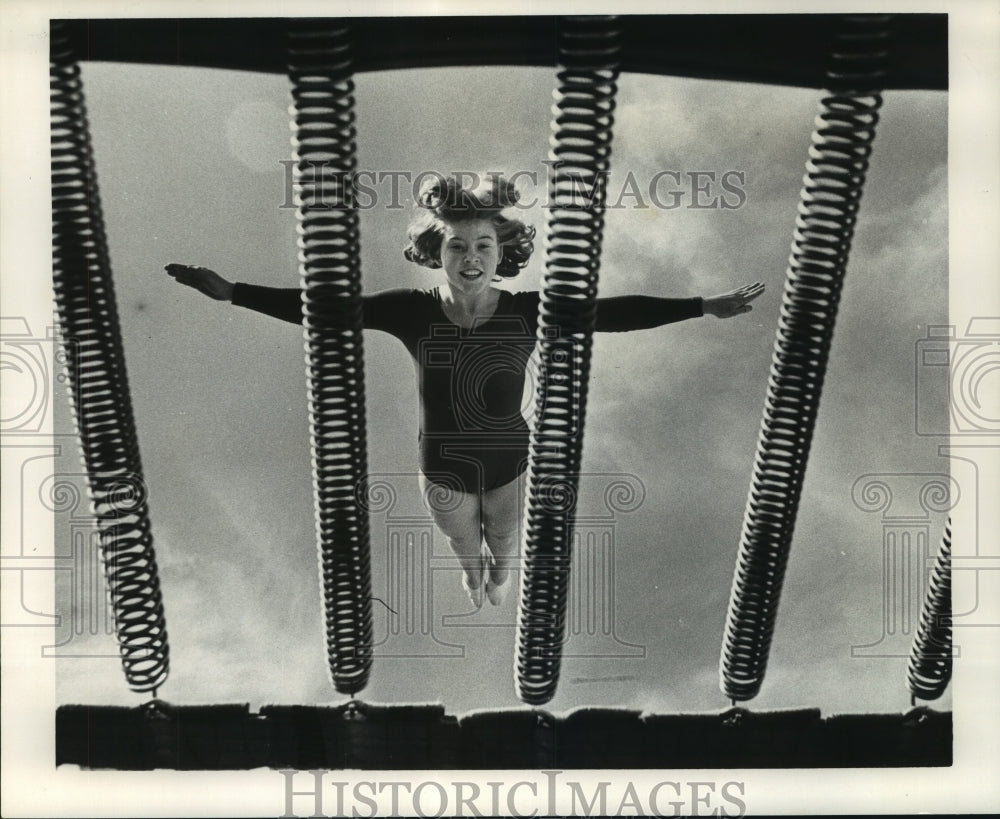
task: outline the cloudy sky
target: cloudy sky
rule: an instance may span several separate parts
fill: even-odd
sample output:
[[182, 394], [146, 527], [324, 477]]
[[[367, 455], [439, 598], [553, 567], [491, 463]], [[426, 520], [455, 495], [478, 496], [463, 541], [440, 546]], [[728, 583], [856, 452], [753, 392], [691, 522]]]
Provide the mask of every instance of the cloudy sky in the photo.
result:
[[[285, 208], [284, 160], [289, 159], [288, 84], [284, 77], [184, 68], [92, 64], [83, 70], [170, 637], [172, 674], [159, 696], [174, 702], [326, 703], [342, 701], [327, 679], [316, 562], [301, 333], [294, 326], [199, 296], [162, 272], [168, 261], [201, 264], [239, 281], [278, 286], [297, 285], [295, 211]], [[645, 207], [632, 196], [608, 212], [600, 294], [711, 295], [760, 279], [768, 288], [750, 315], [723, 322], [710, 317], [647, 331], [596, 337], [588, 414], [580, 529], [614, 534], [613, 564], [600, 570], [581, 558], [573, 571], [596, 588], [573, 621], [554, 711], [585, 704], [621, 705], [664, 711], [723, 709], [728, 704], [718, 687], [718, 656], [804, 162], [819, 94], [811, 90], [627, 75], [619, 82], [611, 197], [633, 176], [643, 192], [658, 171], [740, 173], [745, 200], [739, 208], [697, 208], [683, 184], [679, 209]], [[949, 473], [935, 437], [915, 434], [915, 413], [946, 426], [943, 384], [914, 361], [928, 327], [947, 323], [947, 94], [936, 92], [887, 93], [850, 265], [768, 671], [756, 708], [900, 711], [909, 705], [904, 668], [913, 625], [894, 618], [916, 613], [918, 603], [888, 602], [886, 590], [903, 575], [884, 569], [884, 542], [894, 530], [887, 516], [921, 518], [907, 530], [927, 532], [935, 550], [946, 514], [924, 511], [918, 501], [925, 477]], [[397, 505], [372, 515], [374, 595], [400, 604], [396, 617], [375, 603], [377, 654], [366, 701], [443, 703], [452, 711], [517, 704], [513, 679], [515, 605], [472, 612], [440, 534], [435, 534], [428, 626], [407, 615], [390, 587], [385, 533], [427, 529], [416, 486], [416, 391], [411, 362], [395, 338], [366, 332], [369, 461], [373, 479], [392, 481]], [[359, 167], [375, 171], [545, 170], [553, 72], [538, 68], [418, 70], [357, 76]], [[387, 207], [388, 187], [361, 217], [363, 288], [433, 287], [438, 274], [406, 263], [401, 252], [413, 199], [405, 185], [400, 208]], [[59, 701], [134, 704], [115, 658], [66, 659], [58, 668]], [[865, 475], [888, 475], [894, 505], [856, 503]], [[642, 502], [612, 514], [603, 501], [606, 487], [622, 480], [641, 490]], [[542, 268], [541, 240], [535, 258], [511, 289], [538, 289]], [[77, 653], [114, 654], [112, 637], [76, 638]], [[545, 212], [540, 207], [523, 214], [542, 234]]]

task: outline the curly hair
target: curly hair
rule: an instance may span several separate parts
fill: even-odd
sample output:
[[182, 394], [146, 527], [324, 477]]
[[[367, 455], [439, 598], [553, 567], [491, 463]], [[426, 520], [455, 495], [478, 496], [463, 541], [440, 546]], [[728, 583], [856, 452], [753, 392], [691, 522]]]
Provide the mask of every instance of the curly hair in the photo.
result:
[[405, 259], [431, 269], [441, 268], [441, 248], [446, 225], [476, 219], [489, 219], [495, 228], [503, 253], [496, 271], [496, 276], [504, 279], [516, 277], [527, 264], [533, 250], [534, 228], [517, 219], [502, 216], [501, 211], [518, 203], [519, 195], [513, 183], [499, 174], [489, 174], [483, 179], [476, 178], [473, 185], [465, 186], [456, 178], [446, 178], [436, 175], [425, 180], [420, 189], [416, 206], [422, 209], [411, 222], [408, 229], [408, 243], [404, 250]]

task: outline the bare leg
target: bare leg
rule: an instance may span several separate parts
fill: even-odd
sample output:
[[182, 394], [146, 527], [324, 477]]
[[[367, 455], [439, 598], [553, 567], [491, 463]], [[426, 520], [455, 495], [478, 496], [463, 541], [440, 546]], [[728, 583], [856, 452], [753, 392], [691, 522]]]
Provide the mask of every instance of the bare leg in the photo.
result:
[[526, 472], [501, 487], [484, 492], [482, 496], [483, 528], [486, 542], [494, 558], [494, 563], [490, 570], [487, 592], [495, 606], [503, 595], [490, 593], [497, 590], [508, 580], [510, 571], [517, 567], [522, 513], [523, 497], [526, 479]]
[[456, 490], [430, 482], [421, 471], [418, 478], [423, 500], [432, 515], [436, 525], [443, 533], [465, 572], [465, 586], [471, 591], [478, 590], [482, 584], [483, 565], [482, 556], [482, 515], [479, 495]]

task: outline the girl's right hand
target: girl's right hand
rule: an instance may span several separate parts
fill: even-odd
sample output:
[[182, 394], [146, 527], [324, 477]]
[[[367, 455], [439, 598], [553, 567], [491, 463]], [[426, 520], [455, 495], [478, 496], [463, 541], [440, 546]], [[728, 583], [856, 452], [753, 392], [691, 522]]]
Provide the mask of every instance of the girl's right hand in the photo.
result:
[[193, 288], [215, 300], [232, 301], [234, 285], [215, 272], [205, 267], [170, 263], [165, 266], [165, 271], [177, 281]]

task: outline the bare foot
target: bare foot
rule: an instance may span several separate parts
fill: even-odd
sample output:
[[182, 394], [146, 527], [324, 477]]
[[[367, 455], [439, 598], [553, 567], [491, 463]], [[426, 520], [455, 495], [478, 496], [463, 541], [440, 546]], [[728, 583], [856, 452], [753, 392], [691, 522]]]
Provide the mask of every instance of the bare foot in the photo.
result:
[[484, 585], [483, 580], [485, 569], [485, 565], [481, 562], [478, 577], [471, 577], [467, 572], [463, 571], [462, 580], [462, 585], [476, 609], [481, 608], [483, 600]]

